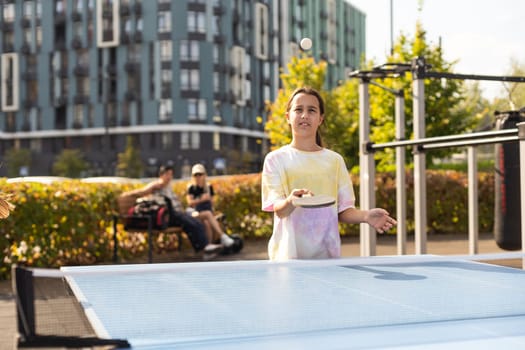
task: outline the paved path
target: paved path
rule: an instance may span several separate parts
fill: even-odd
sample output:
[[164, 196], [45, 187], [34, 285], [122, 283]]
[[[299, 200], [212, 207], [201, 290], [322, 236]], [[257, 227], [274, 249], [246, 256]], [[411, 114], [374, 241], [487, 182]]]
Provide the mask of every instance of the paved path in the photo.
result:
[[[11, 350], [15, 348], [16, 323], [15, 308], [12, 296], [10, 281], [0, 281], [0, 350]], [[439, 255], [468, 255], [468, 236], [464, 235], [429, 235], [427, 242], [427, 253]], [[254, 260], [267, 259], [266, 240], [245, 241], [245, 246], [241, 253], [229, 256], [219, 256], [216, 260]], [[377, 255], [397, 255], [396, 236], [378, 236], [377, 245]], [[494, 241], [491, 234], [480, 235], [479, 246], [479, 253], [501, 253], [508, 252], [499, 248]], [[176, 253], [158, 254], [154, 256], [154, 262], [167, 262], [196, 260], [195, 256], [190, 256], [192, 250], [186, 249], [182, 257]], [[346, 257], [359, 256], [360, 252], [358, 237], [343, 238], [342, 256]], [[507, 266], [521, 268], [521, 260], [506, 260], [496, 262]], [[412, 236], [407, 242], [407, 254], [414, 254], [414, 241]], [[130, 262], [142, 263], [146, 261], [144, 257]]]

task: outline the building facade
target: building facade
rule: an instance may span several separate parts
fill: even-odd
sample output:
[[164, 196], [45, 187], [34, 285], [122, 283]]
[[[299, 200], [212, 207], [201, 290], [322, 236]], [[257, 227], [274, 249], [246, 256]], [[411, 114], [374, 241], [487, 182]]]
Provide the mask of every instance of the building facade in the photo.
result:
[[119, 152], [124, 151], [129, 136], [139, 150], [146, 169], [143, 176], [154, 176], [158, 165], [172, 163], [177, 170], [176, 177], [186, 177], [192, 164], [202, 161], [212, 174], [255, 172], [260, 171], [263, 159], [268, 150], [268, 142], [264, 132], [267, 101], [274, 100], [280, 85], [279, 75], [292, 56], [300, 54], [299, 42], [302, 37], [311, 37], [314, 43], [311, 55], [328, 62], [327, 87], [333, 87], [358, 65], [365, 46], [365, 15], [344, 0], [8, 0], [2, 0], [2, 15], [0, 19], [0, 93], [0, 153], [2, 157], [0, 176], [6, 176], [10, 166], [5, 154], [22, 149], [30, 150], [30, 164], [19, 169], [20, 175], [50, 175], [55, 157], [65, 149], [81, 149], [90, 167], [85, 176], [114, 175]]

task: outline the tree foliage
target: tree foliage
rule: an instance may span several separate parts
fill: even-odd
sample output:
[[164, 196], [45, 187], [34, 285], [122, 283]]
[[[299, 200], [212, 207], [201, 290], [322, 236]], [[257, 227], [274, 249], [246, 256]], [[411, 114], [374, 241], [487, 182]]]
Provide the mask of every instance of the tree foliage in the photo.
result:
[[[502, 97], [496, 98], [493, 105], [492, 112], [498, 111], [500, 112], [512, 110], [519, 110], [525, 107], [525, 83], [506, 82], [502, 84]], [[515, 59], [511, 59], [510, 64], [510, 68], [507, 75], [514, 76], [525, 77], [525, 64]]]
[[265, 125], [265, 129], [268, 134], [273, 150], [291, 142], [291, 134], [289, 126], [285, 117], [286, 111], [286, 104], [290, 95], [296, 88], [304, 86], [309, 86], [318, 90], [322, 93], [322, 88], [324, 83], [326, 72], [326, 62], [323, 61], [316, 63], [312, 57], [305, 56], [301, 57], [293, 57], [287, 67], [287, 72], [281, 72], [282, 87], [278, 92], [276, 99], [273, 103], [268, 104], [269, 116], [267, 123]]
[[[465, 93], [465, 86], [463, 81], [455, 79], [440, 79], [430, 78], [424, 80], [425, 98], [425, 137], [432, 137], [450, 135], [473, 131], [478, 123], [480, 116], [474, 112], [476, 101], [467, 104]], [[393, 53], [387, 57], [387, 63], [410, 63], [417, 57], [424, 57], [431, 70], [437, 72], [453, 72], [455, 62], [447, 62], [443, 56], [443, 48], [439, 45], [432, 45], [426, 42], [426, 33], [421, 24], [417, 22], [414, 38], [401, 34], [394, 45]], [[395, 113], [394, 98], [392, 94], [376, 86], [370, 86], [371, 141], [378, 143], [393, 141], [395, 137]], [[393, 89], [403, 89], [405, 99], [405, 138], [410, 139], [414, 138], [413, 127], [413, 108], [412, 87], [413, 77], [410, 71], [402, 76], [385, 78], [380, 84]], [[395, 150], [387, 150], [376, 154], [379, 170], [391, 170], [394, 163]], [[427, 153], [427, 161], [431, 162], [435, 159], [440, 159], [455, 153], [458, 149], [446, 148]]]
[[[287, 67], [287, 72], [281, 74], [283, 87], [279, 92], [276, 100], [268, 105], [270, 116], [265, 128], [269, 136], [273, 149], [289, 143], [292, 139], [284, 116], [286, 103], [292, 91], [299, 86], [310, 86], [319, 90], [323, 96], [326, 105], [325, 118], [321, 131], [326, 146], [342, 154], [349, 168], [356, 168], [359, 163], [359, 139], [358, 135], [359, 111], [358, 79], [349, 79], [330, 91], [323, 90], [327, 62], [321, 61], [317, 63], [310, 57], [292, 58]], [[424, 80], [425, 92], [425, 137], [432, 137], [456, 134], [474, 131], [481, 122], [485, 120], [488, 112], [487, 101], [482, 99], [478, 84], [468, 85], [463, 81], [451, 79], [429, 79]], [[432, 45], [426, 42], [426, 33], [421, 24], [417, 22], [415, 36], [411, 38], [402, 34], [396, 40], [393, 51], [386, 59], [386, 63], [410, 63], [417, 57], [424, 57], [431, 70], [438, 72], [453, 72], [455, 62], [446, 62], [440, 45]], [[370, 99], [370, 141], [378, 143], [395, 141], [395, 98], [393, 94], [375, 85], [369, 85]], [[413, 77], [410, 70], [400, 76], [390, 76], [375, 82], [389, 89], [403, 90], [405, 99], [405, 139], [413, 139], [413, 106], [412, 89]], [[395, 162], [395, 149], [388, 149], [376, 153], [377, 167], [379, 171], [393, 170]], [[457, 151], [457, 149], [443, 149], [428, 152], [427, 162], [446, 157]], [[363, 69], [369, 69], [377, 65], [372, 60], [363, 64]], [[407, 149], [408, 160], [411, 155], [411, 149]]]
[[88, 164], [84, 157], [83, 152], [77, 149], [64, 149], [56, 158], [55, 162], [53, 164], [53, 174], [56, 176], [60, 176], [74, 178], [78, 178], [82, 176], [84, 172], [88, 169]]
[[15, 177], [20, 175], [20, 169], [23, 167], [29, 167], [31, 163], [31, 152], [29, 149], [21, 148], [12, 148], [7, 150], [5, 155], [6, 163], [8, 164], [3, 164], [3, 166], [7, 166], [7, 177]]
[[347, 81], [343, 84], [354, 87], [329, 91], [323, 89], [326, 73], [327, 64], [325, 61], [315, 62], [313, 58], [306, 56], [300, 57], [294, 57], [287, 67], [287, 71], [281, 74], [283, 86], [274, 102], [268, 105], [270, 116], [265, 128], [269, 136], [273, 149], [291, 143], [291, 134], [289, 126], [285, 117], [287, 101], [294, 90], [299, 87], [306, 86], [314, 88], [320, 92], [325, 103], [325, 120], [320, 129], [321, 136], [325, 145], [343, 155], [347, 164], [355, 164], [358, 141], [354, 137], [358, 124], [358, 110], [357, 81]]
[[118, 154], [118, 160], [116, 172], [118, 176], [121, 176], [133, 178], [138, 178], [143, 175], [144, 165], [140, 156], [140, 152], [133, 144], [133, 136], [128, 136], [126, 140], [126, 148], [124, 152]]

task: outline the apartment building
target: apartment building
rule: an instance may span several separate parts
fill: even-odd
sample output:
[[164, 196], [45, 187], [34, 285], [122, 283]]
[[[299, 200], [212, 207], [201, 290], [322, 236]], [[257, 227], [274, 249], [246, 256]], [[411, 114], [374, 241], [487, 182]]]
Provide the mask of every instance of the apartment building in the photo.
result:
[[336, 86], [352, 69], [357, 68], [365, 47], [365, 15], [345, 0], [1, 0], [2, 14], [0, 18], [0, 152], [1, 158], [0, 176], [6, 176], [9, 165], [5, 158], [6, 151], [25, 148], [31, 152], [31, 163], [19, 169], [20, 175], [50, 175], [55, 157], [65, 149], [80, 149], [91, 166], [85, 176], [114, 175], [119, 152], [123, 152], [129, 135], [140, 152], [146, 170], [144, 176], [154, 176], [159, 164], [173, 164], [177, 170], [176, 177], [185, 177], [194, 162], [203, 162], [212, 174], [258, 172], [269, 147], [263, 127], [267, 119], [266, 102], [274, 100], [280, 86], [279, 75], [293, 56], [301, 53], [298, 43], [305, 36], [313, 39], [312, 55], [329, 63], [327, 87]]

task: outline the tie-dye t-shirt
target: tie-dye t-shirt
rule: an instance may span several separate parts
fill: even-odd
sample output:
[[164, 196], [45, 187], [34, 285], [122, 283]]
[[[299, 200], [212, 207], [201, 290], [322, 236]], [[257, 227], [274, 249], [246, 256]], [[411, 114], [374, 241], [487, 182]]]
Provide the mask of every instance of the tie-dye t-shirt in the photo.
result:
[[290, 215], [284, 218], [280, 218], [274, 213], [274, 220], [273, 233], [268, 246], [269, 260], [308, 259], [339, 258], [341, 244], [338, 223], [338, 213], [355, 206], [355, 198], [349, 174], [342, 156], [333, 151], [326, 149], [314, 152], [307, 152], [298, 150], [288, 145], [267, 154], [265, 158], [262, 175], [262, 211], [274, 212], [274, 203], [287, 197], [293, 189], [307, 188], [315, 195], [329, 195], [336, 198], [336, 203], [332, 206], [321, 208], [306, 208], [296, 207]]

